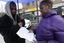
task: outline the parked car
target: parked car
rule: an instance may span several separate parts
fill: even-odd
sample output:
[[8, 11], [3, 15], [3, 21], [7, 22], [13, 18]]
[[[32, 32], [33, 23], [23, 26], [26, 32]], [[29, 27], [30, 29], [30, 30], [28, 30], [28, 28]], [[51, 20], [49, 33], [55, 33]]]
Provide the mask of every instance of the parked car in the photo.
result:
[[28, 30], [31, 26], [31, 21], [25, 18], [24, 21], [25, 19], [25, 26]]
[[53, 10], [57, 11], [58, 15], [62, 15], [62, 9], [63, 11], [62, 6], [60, 6], [56, 8], [53, 8]]
[[35, 15], [31, 14], [25, 14], [24, 17], [30, 20], [33, 20], [35, 17]]

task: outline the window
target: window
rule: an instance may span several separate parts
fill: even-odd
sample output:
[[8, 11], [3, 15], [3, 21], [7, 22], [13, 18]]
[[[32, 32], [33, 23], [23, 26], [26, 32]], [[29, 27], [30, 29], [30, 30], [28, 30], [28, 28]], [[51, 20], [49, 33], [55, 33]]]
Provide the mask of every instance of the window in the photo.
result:
[[54, 1], [56, 0], [52, 0]]
[[63, 1], [64, 1], [64, 0], [61, 0]]
[[32, 3], [32, 6], [34, 6], [34, 0]]
[[27, 5], [27, 8], [30, 7], [30, 3], [25, 4]]

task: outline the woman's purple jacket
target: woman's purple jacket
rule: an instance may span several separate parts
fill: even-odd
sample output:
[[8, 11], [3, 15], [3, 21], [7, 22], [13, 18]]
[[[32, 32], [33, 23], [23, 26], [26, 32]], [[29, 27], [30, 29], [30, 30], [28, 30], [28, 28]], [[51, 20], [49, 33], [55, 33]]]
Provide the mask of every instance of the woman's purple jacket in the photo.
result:
[[59, 14], [58, 16], [56, 11], [52, 11], [47, 14], [43, 15], [43, 16], [38, 25], [36, 28], [36, 38], [38, 42], [39, 43], [64, 43], [64, 20]]

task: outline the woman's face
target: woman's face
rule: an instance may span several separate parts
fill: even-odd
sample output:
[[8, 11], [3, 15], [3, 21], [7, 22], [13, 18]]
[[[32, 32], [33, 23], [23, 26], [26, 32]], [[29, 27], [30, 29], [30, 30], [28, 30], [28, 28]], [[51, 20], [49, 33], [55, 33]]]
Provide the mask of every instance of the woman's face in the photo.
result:
[[49, 12], [49, 6], [45, 4], [41, 5], [40, 6], [40, 10], [41, 14], [45, 14]]

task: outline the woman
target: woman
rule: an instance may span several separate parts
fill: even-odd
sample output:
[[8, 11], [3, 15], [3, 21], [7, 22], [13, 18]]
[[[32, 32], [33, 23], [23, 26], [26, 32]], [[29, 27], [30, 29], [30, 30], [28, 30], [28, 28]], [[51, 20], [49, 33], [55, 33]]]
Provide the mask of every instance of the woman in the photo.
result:
[[[64, 32], [64, 19], [61, 16], [57, 15], [57, 12], [52, 10], [52, 5], [53, 5], [52, 1], [49, 0], [44, 0], [40, 3], [40, 10], [42, 15], [42, 19], [40, 21], [36, 29], [36, 39], [37, 39], [38, 43], [64, 43], [64, 41], [62, 41], [64, 37], [63, 35], [64, 33], [63, 34], [59, 34], [59, 33]], [[59, 37], [62, 37], [62, 38], [59, 38]], [[58, 32], [60, 32], [58, 33]], [[60, 36], [61, 35], [61, 36]]]

